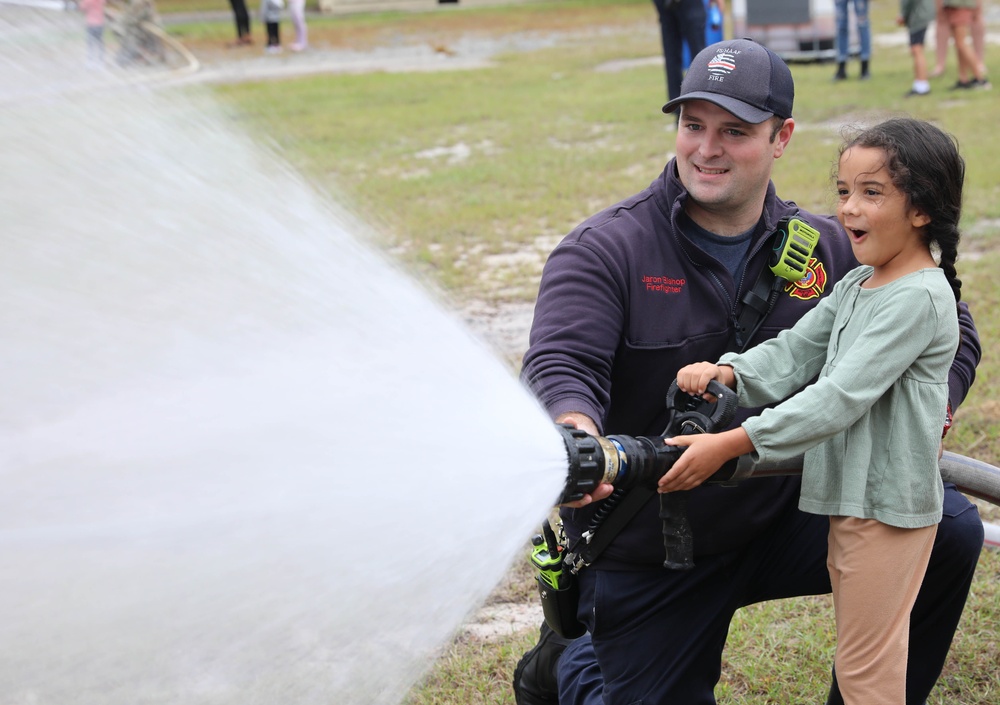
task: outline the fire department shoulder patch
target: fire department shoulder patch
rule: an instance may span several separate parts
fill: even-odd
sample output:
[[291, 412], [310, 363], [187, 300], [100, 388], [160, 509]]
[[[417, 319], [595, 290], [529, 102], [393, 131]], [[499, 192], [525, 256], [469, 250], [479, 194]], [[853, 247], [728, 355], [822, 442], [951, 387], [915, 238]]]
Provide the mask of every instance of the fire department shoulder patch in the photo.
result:
[[787, 283], [785, 290], [791, 297], [806, 300], [819, 297], [824, 292], [827, 281], [827, 275], [822, 263], [814, 258], [810, 258], [807, 267], [806, 275], [800, 281]]

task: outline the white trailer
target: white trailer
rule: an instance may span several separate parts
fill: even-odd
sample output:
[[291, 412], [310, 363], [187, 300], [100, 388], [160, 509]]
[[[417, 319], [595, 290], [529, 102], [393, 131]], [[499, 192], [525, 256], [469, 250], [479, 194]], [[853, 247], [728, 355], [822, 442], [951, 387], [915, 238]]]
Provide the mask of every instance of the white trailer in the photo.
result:
[[[836, 56], [836, 21], [834, 0], [731, 0], [733, 36], [739, 38], [749, 38], [767, 47], [787, 61], [803, 61], [834, 60]], [[857, 46], [852, 28], [851, 44]]]

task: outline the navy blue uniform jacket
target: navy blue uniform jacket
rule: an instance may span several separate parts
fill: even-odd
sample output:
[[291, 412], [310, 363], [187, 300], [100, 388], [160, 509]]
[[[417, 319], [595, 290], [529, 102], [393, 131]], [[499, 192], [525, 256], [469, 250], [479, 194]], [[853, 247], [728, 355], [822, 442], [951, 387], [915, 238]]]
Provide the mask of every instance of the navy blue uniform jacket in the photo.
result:
[[[687, 239], [676, 226], [687, 194], [677, 177], [673, 159], [648, 189], [591, 217], [569, 234], [552, 252], [544, 269], [521, 377], [553, 417], [568, 411], [582, 412], [593, 418], [602, 434], [659, 435], [666, 429], [665, 395], [679, 368], [694, 361], [714, 361], [733, 348], [737, 303], [767, 263], [773, 229], [780, 219], [794, 214], [820, 231], [821, 237], [804, 280], [784, 286], [773, 309], [753, 342], [760, 342], [791, 326], [857, 264], [847, 237], [834, 217], [814, 215], [776, 197], [773, 183], [769, 185], [761, 219], [754, 234], [745, 267], [735, 281], [726, 268]], [[735, 487], [705, 485], [689, 492], [689, 513], [694, 534], [695, 556], [738, 549], [767, 528], [772, 518], [798, 504], [799, 477], [752, 479]], [[618, 536], [597, 563], [607, 569], [631, 569], [663, 565], [663, 543], [655, 496]], [[972, 384], [981, 350], [973, 321], [963, 303], [960, 319], [963, 342], [950, 375], [950, 401], [956, 409]], [[571, 546], [585, 528], [599, 503], [577, 510], [563, 508], [561, 512]], [[740, 409], [733, 426], [756, 412]]]

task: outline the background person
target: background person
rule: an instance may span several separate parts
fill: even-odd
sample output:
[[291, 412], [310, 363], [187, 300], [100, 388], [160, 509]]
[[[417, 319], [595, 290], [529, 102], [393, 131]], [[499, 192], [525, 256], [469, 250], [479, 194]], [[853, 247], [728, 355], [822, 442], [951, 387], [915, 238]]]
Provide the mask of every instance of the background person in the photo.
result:
[[984, 66], [977, 57], [969, 40], [979, 0], [943, 0], [943, 15], [954, 43], [958, 66], [958, 80], [951, 89], [988, 89], [992, 87], [986, 79]]
[[236, 26], [237, 38], [230, 46], [235, 47], [253, 44], [251, 33], [251, 22], [250, 17], [245, 0], [230, 0]]
[[266, 53], [274, 54], [282, 52], [280, 36], [280, 26], [281, 16], [284, 6], [284, 0], [261, 0], [260, 12], [262, 21], [265, 25], [267, 36], [267, 41], [265, 49]]
[[306, 0], [289, 0], [289, 11], [295, 34], [295, 40], [289, 48], [296, 53], [306, 49], [308, 45], [307, 28], [305, 16], [305, 10]]
[[[951, 32], [947, 21], [944, 16], [944, 0], [935, 0], [935, 67], [929, 77], [934, 78], [942, 76], [945, 72]], [[981, 70], [985, 76], [987, 70], [984, 62], [985, 52], [985, 22], [983, 8], [983, 0], [977, 0], [971, 28], [971, 37], [974, 51]]]
[[936, 12], [934, 7], [933, 0], [901, 0], [901, 14], [896, 23], [907, 28], [909, 36], [909, 45], [912, 59], [914, 79], [911, 88], [905, 95], [907, 97], [922, 96], [930, 94], [930, 87], [925, 48], [925, 39], [928, 27]]
[[854, 23], [859, 38], [860, 80], [867, 80], [870, 76], [871, 40], [871, 29], [868, 12], [868, 0], [835, 0], [835, 11], [837, 30], [836, 50], [837, 56], [837, 70], [834, 76], [835, 80], [843, 80], [847, 79], [846, 65], [850, 55], [850, 10], [853, 5]]
[[684, 72], [683, 57], [685, 42], [692, 56], [706, 47], [706, 33], [707, 13], [704, 0], [653, 0], [659, 20], [661, 40], [664, 58], [668, 101], [674, 99], [679, 94]]

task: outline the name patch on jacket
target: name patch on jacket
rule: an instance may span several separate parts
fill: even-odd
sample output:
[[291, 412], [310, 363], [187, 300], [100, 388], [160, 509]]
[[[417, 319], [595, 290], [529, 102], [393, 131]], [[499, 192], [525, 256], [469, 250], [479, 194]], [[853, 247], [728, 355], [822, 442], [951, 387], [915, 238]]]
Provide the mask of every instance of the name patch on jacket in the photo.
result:
[[791, 297], [806, 300], [819, 297], [824, 292], [827, 281], [827, 275], [822, 263], [811, 257], [806, 268], [806, 275], [797, 282], [790, 282], [783, 288]]
[[677, 279], [666, 276], [642, 275], [641, 281], [646, 291], [651, 292], [657, 292], [667, 294], [676, 294], [681, 292], [686, 284], [686, 279]]

